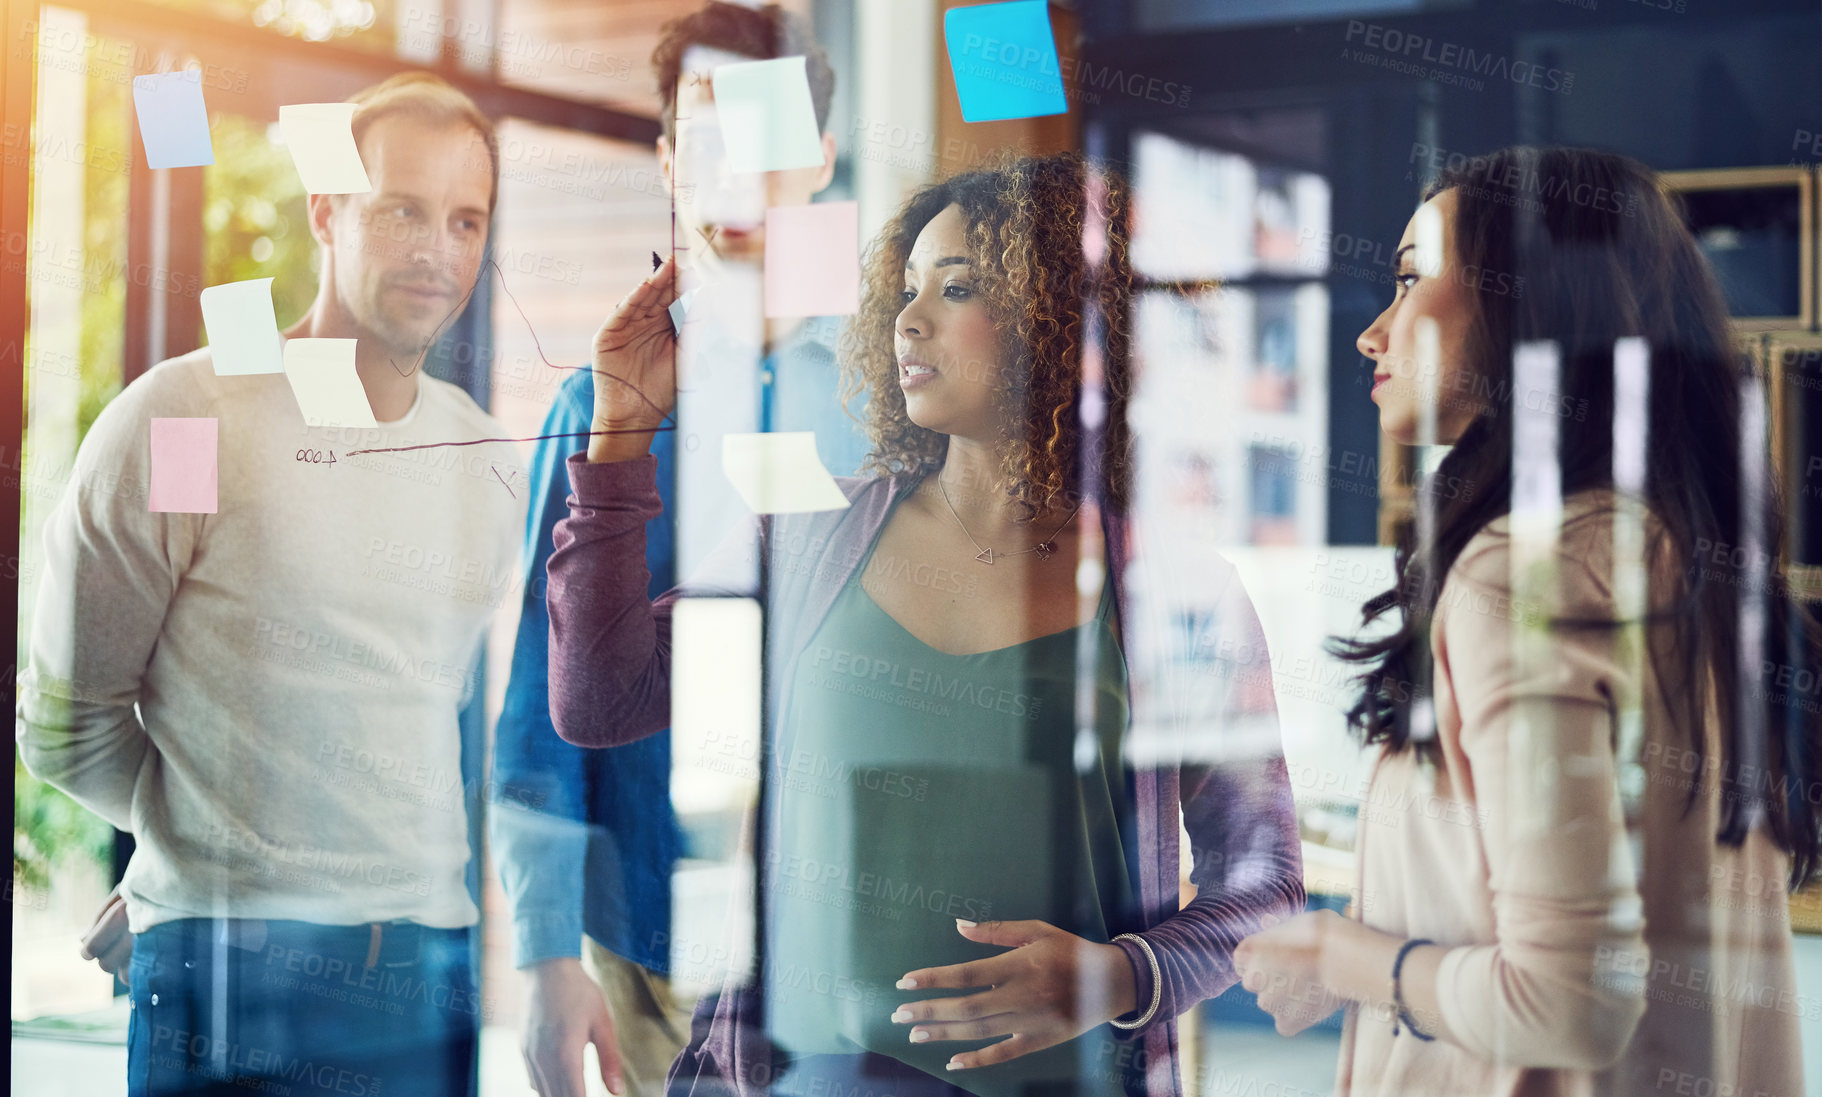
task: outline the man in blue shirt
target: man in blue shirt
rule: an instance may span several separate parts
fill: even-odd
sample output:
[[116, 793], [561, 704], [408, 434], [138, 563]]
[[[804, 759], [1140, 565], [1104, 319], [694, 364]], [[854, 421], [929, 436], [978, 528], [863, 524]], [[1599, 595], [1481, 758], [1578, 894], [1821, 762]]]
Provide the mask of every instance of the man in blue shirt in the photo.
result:
[[[503, 710], [497, 726], [493, 778], [500, 793], [491, 815], [490, 838], [513, 915], [515, 964], [527, 973], [528, 991], [523, 1050], [533, 1085], [543, 1097], [583, 1097], [583, 1046], [595, 1044], [604, 1082], [616, 1093], [656, 1095], [688, 1034], [688, 1004], [674, 1000], [670, 986], [671, 870], [684, 849], [669, 797], [671, 749], [669, 732], [614, 750], [584, 750], [561, 741], [550, 723], [547, 685], [549, 620], [545, 605], [545, 575], [555, 523], [568, 514], [565, 458], [585, 448], [592, 419], [594, 377], [582, 368], [562, 383], [541, 432], [534, 456], [525, 558], [528, 562], [526, 592]], [[657, 156], [673, 189], [678, 252], [702, 274], [714, 266], [758, 264], [764, 256], [764, 207], [807, 204], [832, 178], [836, 147], [826, 128], [834, 74], [806, 26], [774, 5], [758, 8], [713, 2], [668, 26], [652, 58], [664, 104]], [[713, 116], [711, 74], [716, 64], [803, 54], [825, 152], [823, 166], [740, 178], [713, 161], [721, 141], [701, 123]], [[814, 430], [825, 465], [836, 475], [854, 474], [867, 450], [863, 431], [840, 405], [833, 342], [837, 321], [825, 318], [798, 323], [773, 321], [767, 327], [753, 419], [762, 430]], [[664, 513], [647, 526], [647, 562], [654, 596], [674, 585], [676, 555], [672, 527], [679, 438], [667, 431], [654, 442]]]

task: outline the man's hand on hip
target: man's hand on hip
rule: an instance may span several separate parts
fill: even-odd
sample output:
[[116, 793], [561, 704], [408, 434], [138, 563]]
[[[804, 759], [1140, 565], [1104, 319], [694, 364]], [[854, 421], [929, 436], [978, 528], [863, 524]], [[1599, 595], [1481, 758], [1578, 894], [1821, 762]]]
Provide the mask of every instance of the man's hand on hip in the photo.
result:
[[118, 887], [109, 893], [102, 909], [82, 938], [80, 955], [85, 959], [95, 959], [103, 970], [113, 975], [124, 985], [128, 983], [128, 970], [133, 948], [133, 937], [129, 930], [126, 908]]

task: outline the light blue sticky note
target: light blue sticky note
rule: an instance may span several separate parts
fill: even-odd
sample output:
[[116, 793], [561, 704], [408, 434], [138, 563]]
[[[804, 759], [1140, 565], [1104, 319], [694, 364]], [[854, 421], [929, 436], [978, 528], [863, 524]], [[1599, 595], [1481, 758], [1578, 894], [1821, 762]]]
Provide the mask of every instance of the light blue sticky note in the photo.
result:
[[1068, 110], [1046, 0], [1015, 0], [953, 9], [946, 13], [944, 23], [946, 44], [964, 121], [970, 123], [1062, 114]]
[[149, 168], [157, 169], [212, 165], [214, 158], [206, 108], [202, 92], [200, 69], [162, 74], [136, 76], [133, 83], [134, 104]]
[[200, 303], [215, 373], [221, 376], [283, 373], [284, 369], [281, 339], [277, 328], [271, 292], [272, 277], [207, 286], [200, 292]]
[[713, 70], [713, 87], [716, 111], [730, 169], [737, 173], [769, 172], [821, 165], [824, 161], [821, 137], [807, 80], [806, 60], [802, 55], [722, 65]]

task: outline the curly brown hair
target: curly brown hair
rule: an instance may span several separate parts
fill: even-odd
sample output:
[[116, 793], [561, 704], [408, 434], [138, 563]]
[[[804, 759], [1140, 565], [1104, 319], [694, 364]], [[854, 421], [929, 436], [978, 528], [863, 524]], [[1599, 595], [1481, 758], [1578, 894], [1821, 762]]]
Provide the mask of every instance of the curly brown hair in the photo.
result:
[[[1125, 413], [1130, 391], [1129, 353], [1133, 276], [1128, 255], [1129, 189], [1116, 174], [1073, 153], [1005, 159], [928, 186], [909, 199], [873, 243], [864, 262], [862, 305], [841, 341], [846, 399], [866, 391], [866, 424], [873, 448], [863, 469], [886, 476], [935, 467], [945, 458], [948, 436], [912, 423], [899, 382], [894, 339], [907, 258], [922, 228], [950, 205], [958, 206], [966, 223], [965, 238], [975, 286], [1003, 336], [1008, 426], [1001, 437], [1002, 470], [1011, 497], [1025, 506], [1028, 519], [1085, 491], [1102, 505], [1124, 509], [1130, 477], [1131, 441]], [[1083, 425], [1086, 386], [1099, 388], [1099, 412]], [[1085, 360], [1099, 367], [1085, 379]]]

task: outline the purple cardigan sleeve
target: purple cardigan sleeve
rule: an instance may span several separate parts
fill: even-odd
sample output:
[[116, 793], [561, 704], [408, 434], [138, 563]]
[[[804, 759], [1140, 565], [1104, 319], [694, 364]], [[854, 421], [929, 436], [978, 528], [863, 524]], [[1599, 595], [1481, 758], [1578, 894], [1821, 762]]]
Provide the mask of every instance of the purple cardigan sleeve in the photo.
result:
[[549, 688], [552, 722], [563, 740], [585, 747], [617, 746], [658, 732], [669, 726], [671, 605], [675, 590], [653, 603], [647, 593], [650, 578], [645, 561], [645, 525], [663, 509], [655, 482], [656, 459], [650, 456], [630, 461], [589, 464], [578, 454], [567, 461], [572, 488], [570, 515], [555, 526], [553, 552], [549, 560], [547, 598], [550, 621]]
[[[1300, 838], [1281, 744], [1269, 655], [1255, 608], [1236, 578], [1216, 614], [1195, 634], [1171, 692], [1181, 763], [1175, 773], [1159, 782], [1160, 800], [1180, 803], [1183, 825], [1190, 839], [1196, 899], [1140, 934], [1156, 956], [1161, 978], [1158, 1012], [1148, 1029], [1224, 992], [1238, 981], [1231, 958], [1238, 941], [1262, 928], [1265, 914], [1286, 920], [1305, 910]], [[1149, 1003], [1153, 985], [1144, 951], [1130, 939], [1117, 942], [1135, 967], [1140, 1013]], [[1160, 843], [1166, 863], [1160, 866], [1167, 882], [1178, 880], [1176, 835], [1170, 834]]]
[[[1156, 956], [1162, 978], [1156, 1024], [1177, 1016], [1198, 1002], [1218, 996], [1238, 981], [1231, 955], [1241, 939], [1263, 928], [1264, 914], [1283, 920], [1303, 912], [1305, 903], [1300, 850], [1285, 767], [1281, 759], [1253, 767], [1223, 766], [1218, 769], [1185, 770], [1182, 775], [1186, 821], [1199, 870], [1206, 860], [1209, 869], [1191, 874], [1198, 887], [1196, 898], [1179, 912], [1141, 934]], [[1140, 1011], [1149, 1003], [1152, 990], [1149, 966], [1140, 947], [1127, 939], [1118, 942], [1136, 971]]]

